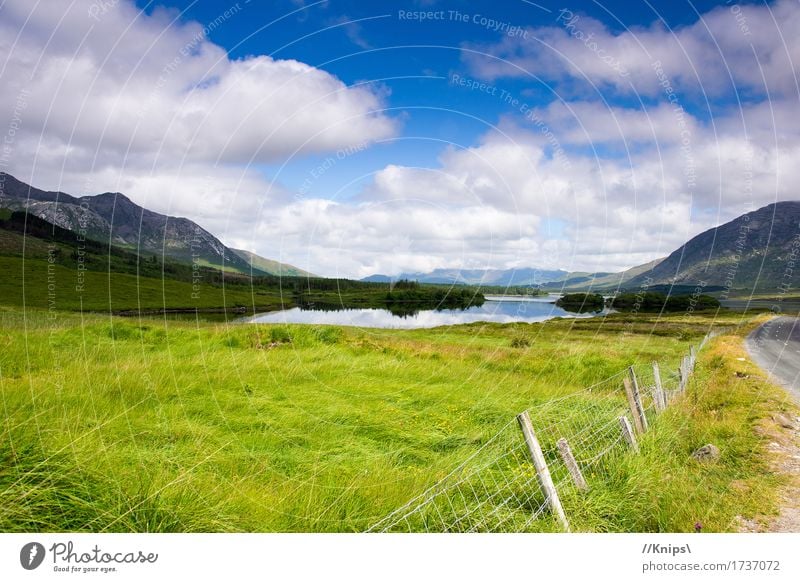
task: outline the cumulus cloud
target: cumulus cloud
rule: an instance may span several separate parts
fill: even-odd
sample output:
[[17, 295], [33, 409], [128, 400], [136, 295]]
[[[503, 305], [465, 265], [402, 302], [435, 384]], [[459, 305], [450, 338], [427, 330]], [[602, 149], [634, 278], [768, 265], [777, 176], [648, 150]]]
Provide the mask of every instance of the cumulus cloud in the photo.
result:
[[793, 65], [800, 57], [800, 37], [795, 33], [800, 27], [800, 13], [794, 0], [778, 0], [771, 4], [720, 6], [700, 15], [696, 23], [674, 29], [668, 28], [658, 19], [649, 27], [638, 27], [614, 32], [598, 21], [583, 14], [565, 9], [553, 13], [553, 24], [528, 29], [525, 38], [507, 37], [494, 44], [467, 44], [462, 57], [476, 75], [493, 80], [504, 77], [538, 78], [557, 83], [567, 80], [579, 80], [593, 85], [600, 91], [611, 88], [626, 94], [636, 93], [653, 97], [663, 93], [662, 79], [656, 74], [654, 63], [659, 63], [674, 89], [693, 94], [699, 98], [738, 95], [744, 100], [753, 95], [772, 96], [798, 95], [798, 78]]
[[[796, 185], [800, 180], [800, 128], [784, 102], [754, 104], [743, 108], [732, 108], [710, 121], [702, 121], [674, 104], [658, 103], [649, 108], [628, 108], [587, 101], [561, 101], [535, 111], [538, 119], [555, 133], [566, 154], [561, 158], [554, 156], [550, 141], [532, 125], [505, 118], [473, 147], [447, 147], [433, 168], [406, 167], [392, 164], [377, 172], [361, 201], [383, 201], [398, 205], [423, 201], [486, 219], [493, 243], [492, 264], [507, 267], [521, 264], [580, 270], [617, 270], [665, 256], [692, 236], [746, 212], [778, 200], [797, 199]], [[415, 227], [392, 225], [378, 232], [413, 232], [414, 247], [434, 266], [466, 266], [447, 244], [433, 244], [449, 240], [453, 229], [415, 221], [433, 232], [434, 240], [422, 245]], [[459, 217], [463, 243], [484, 260], [490, 255], [480, 253], [479, 235], [470, 231], [469, 222]], [[528, 227], [524, 232], [500, 228], [487, 209], [515, 217], [516, 224]], [[391, 247], [376, 234], [369, 244], [391, 254]], [[365, 216], [357, 212], [347, 220], [368, 223]]]
[[[204, 36], [210, 27], [223, 27], [229, 19], [246, 18], [246, 5], [228, 9], [208, 24], [180, 22], [178, 13], [158, 9], [151, 15], [143, 14], [131, 2], [105, 3], [102, 12], [93, 13], [100, 4], [84, 0], [67, 3], [50, 0], [33, 3], [11, 0], [3, 4], [0, 26], [1, 100], [10, 104], [23, 90], [27, 96], [23, 128], [34, 140], [43, 135], [49, 149], [96, 166], [125, 160], [126, 165], [141, 167], [201, 162], [247, 163], [273, 161], [300, 154], [329, 151], [383, 139], [396, 133], [395, 122], [382, 113], [382, 96], [368, 86], [348, 86], [329, 73], [294, 60], [281, 60], [262, 55], [235, 60]], [[29, 144], [20, 135], [19, 148]], [[19, 155], [35, 153], [24, 149]]]
[[[546, 195], [562, 198], [561, 217], [578, 264], [590, 264], [590, 254], [598, 251], [606, 262], [634, 263], [634, 257], [651, 259], [679, 245], [686, 237], [770, 202], [797, 198], [796, 184], [800, 176], [800, 125], [796, 112], [800, 86], [794, 64], [800, 56], [800, 41], [794, 32], [800, 25], [800, 11], [796, 2], [779, 0], [771, 4], [721, 6], [699, 16], [696, 23], [670, 30], [658, 20], [651, 25], [616, 32], [584, 14], [564, 10], [554, 13], [552, 25], [528, 29], [525, 38], [507, 36], [492, 44], [465, 43], [461, 58], [473, 75], [490, 82], [527, 80], [550, 88], [554, 99], [534, 112], [566, 151], [569, 169], [542, 156], [529, 173], [561, 188], [546, 187]], [[518, 182], [513, 191], [531, 193], [536, 185]], [[585, 216], [579, 216], [580, 208], [594, 210]], [[552, 201], [546, 208], [560, 207]]]
[[299, 201], [264, 215], [254, 235], [256, 240], [278, 236], [275, 247], [291, 254], [300, 254], [307, 264], [321, 273], [332, 276], [364, 276], [378, 272], [395, 274], [405, 271], [425, 271], [444, 266], [463, 268], [489, 268], [516, 260], [537, 249], [536, 233], [539, 219], [490, 207], [471, 205], [456, 207], [428, 201], [403, 199], [347, 204], [315, 199]]
[[296, 156], [359, 148], [395, 135], [398, 124], [383, 112], [386, 89], [365, 84], [349, 86], [331, 74], [295, 60], [277, 59], [262, 55], [232, 60], [223, 48], [208, 40], [207, 34], [237, 18], [248, 18], [245, 4], [230, 5], [208, 23], [184, 22], [178, 12], [157, 8], [148, 16], [128, 0], [113, 2], [44, 0], [36, 3], [11, 0], [3, 3], [0, 24], [0, 99], [7, 104], [0, 113], [17, 128], [3, 168], [36, 186], [81, 195], [120, 190], [145, 207], [168, 214], [192, 218], [227, 242], [247, 240], [266, 256], [273, 256], [274, 236], [253, 243], [250, 235], [265, 211], [290, 204], [295, 194], [265, 179], [252, 164], [285, 161]]
[[[500, 129], [488, 132], [479, 145], [462, 149], [450, 148], [441, 155], [437, 169], [426, 169], [391, 165], [377, 173], [366, 197], [400, 207], [424, 200], [429, 204], [440, 206], [439, 214], [458, 218], [452, 224], [423, 221], [416, 217], [399, 232], [410, 234], [417, 250], [426, 253], [435, 267], [468, 266], [443, 241], [458, 240], [464, 247], [480, 252], [480, 241], [491, 240], [494, 253], [489, 263], [499, 266], [533, 265], [545, 268], [598, 269], [617, 269], [629, 265], [641, 256], [648, 260], [669, 252], [684, 241], [690, 228], [691, 196], [679, 194], [679, 182], [675, 180], [676, 193], [666, 198], [656, 192], [664, 183], [658, 167], [632, 168], [618, 161], [575, 156], [563, 161], [548, 156], [536, 133], [503, 123]], [[377, 236], [372, 245], [383, 246]], [[485, 251], [480, 258], [490, 260]]]
[[[306, 198], [265, 177], [252, 162], [283, 162], [299, 155], [362, 147], [397, 135], [397, 123], [382, 111], [389, 96], [381, 86], [347, 86], [331, 74], [297, 61], [258, 56], [235, 60], [203, 36], [203, 24], [178, 22], [175, 13], [157, 10], [151, 15], [140, 14], [133, 4], [120, 2], [94, 19], [87, 15], [90, 2], [29, 4], [14, 0], [4, 3], [0, 31], [0, 96], [9, 104], [25, 96], [21, 128], [15, 138], [11, 170], [38, 186], [80, 194], [119, 189], [144, 206], [169, 214], [188, 216], [230, 244], [324, 275], [357, 277], [450, 267], [475, 268], [537, 267], [576, 270], [619, 270], [666, 255], [698, 232], [776, 200], [797, 198], [796, 184], [800, 182], [800, 119], [797, 115], [798, 85], [792, 63], [800, 57], [800, 9], [789, 1], [713, 9], [694, 24], [671, 31], [658, 24], [618, 33], [581, 14], [555, 13], [553, 25], [529, 29], [527, 38], [509, 37], [489, 45], [464, 45], [464, 66], [485, 80], [538, 78], [552, 84], [551, 102], [532, 100], [531, 116], [507, 115], [472, 143], [450, 145], [424, 168], [389, 161], [360, 179], [367, 184], [359, 194], [346, 200]], [[347, 166], [344, 161], [328, 170], [326, 179]]]

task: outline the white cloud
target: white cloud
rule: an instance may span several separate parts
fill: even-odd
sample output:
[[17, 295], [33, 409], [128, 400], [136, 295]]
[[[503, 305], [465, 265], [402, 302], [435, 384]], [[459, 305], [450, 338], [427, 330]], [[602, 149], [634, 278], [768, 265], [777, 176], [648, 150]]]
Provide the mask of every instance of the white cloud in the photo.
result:
[[704, 14], [692, 25], [671, 29], [658, 20], [648, 27], [640, 27], [613, 32], [598, 21], [580, 13], [567, 11], [554, 12], [552, 25], [527, 29], [526, 38], [506, 37], [496, 44], [468, 44], [462, 56], [474, 73], [491, 80], [506, 77], [532, 78], [536, 76], [555, 82], [575, 79], [592, 83], [599, 92], [609, 87], [624, 93], [660, 96], [664, 88], [653, 67], [654, 62], [660, 62], [671, 86], [678, 91], [692, 93], [696, 97], [739, 96], [745, 99], [751, 95], [798, 96], [798, 78], [793, 65], [800, 59], [800, 13], [795, 0], [779, 0], [769, 5], [743, 5], [719, 6]]
[[[0, 62], [3, 66], [0, 99], [11, 104], [22, 90], [28, 93], [23, 126], [30, 139], [46, 136], [49, 148], [62, 151], [95, 167], [106, 163], [144, 168], [154, 165], [169, 166], [198, 162], [227, 162], [246, 163], [280, 160], [302, 153], [329, 151], [390, 137], [396, 130], [395, 122], [382, 113], [382, 96], [367, 85], [348, 87], [333, 75], [297, 61], [260, 56], [231, 60], [223, 49], [205, 38], [202, 24], [179, 22], [177, 13], [156, 10], [152, 17], [140, 12], [131, 2], [118, 2], [92, 19], [89, 11], [98, 3], [83, 0], [67, 3], [51, 0], [34, 3], [12, 0], [4, 2], [0, 33]], [[245, 4], [213, 21], [221, 28], [230, 19], [248, 18]], [[22, 147], [31, 143], [20, 136], [18, 157], [35, 153]]]
[[[302, 198], [256, 171], [251, 162], [283, 161], [300, 154], [358, 147], [395, 135], [395, 121], [380, 112], [387, 97], [382, 87], [349, 87], [330, 74], [300, 62], [257, 56], [232, 61], [221, 47], [200, 38], [201, 24], [172, 22], [176, 14], [162, 11], [142, 16], [131, 3], [120, 3], [101, 15], [99, 24], [87, 16], [88, 2], [77, 2], [65, 13], [59, 2], [29, 3], [6, 1], [0, 26], [0, 97], [13, 104], [22, 90], [28, 91], [12, 158], [18, 178], [79, 195], [117, 189], [152, 210], [192, 218], [228, 243], [323, 275], [356, 277], [448, 267], [487, 268], [530, 266], [576, 270], [618, 270], [670, 253], [694, 234], [774, 200], [797, 198], [796, 184], [800, 183], [800, 121], [793, 64], [800, 56], [798, 5], [782, 0], [770, 6], [741, 6], [749, 28], [746, 36], [728, 6], [713, 10], [698, 23], [671, 32], [658, 25], [616, 33], [583, 15], [574, 25], [597, 43], [593, 49], [560, 24], [529, 30], [528, 40], [510, 37], [490, 46], [473, 47], [507, 59], [507, 64], [464, 51], [465, 63], [484, 78], [526, 77], [529, 71], [567, 91], [534, 110], [543, 127], [520, 118], [503, 118], [472, 145], [447, 147], [429, 167], [412, 167], [390, 162], [379, 169], [358, 197], [344, 201]], [[660, 59], [670, 85], [687, 105], [712, 101], [707, 119], [674, 108], [651, 64]], [[619, 59], [624, 76], [597, 53]], [[741, 107], [729, 99], [737, 93], [748, 98]], [[345, 161], [329, 170], [326, 179], [347, 166]], [[595, 84], [575, 90], [580, 78]]]
[[536, 216], [526, 216], [489, 207], [472, 205], [453, 207], [415, 200], [401, 200], [347, 204], [317, 200], [300, 201], [264, 216], [256, 233], [257, 240], [277, 236], [277, 245], [290, 254], [307, 258], [307, 265], [320, 274], [361, 277], [376, 273], [397, 273], [405, 271], [426, 271], [440, 267], [487, 268], [519, 259], [535, 249], [538, 243], [535, 237], [539, 220]]

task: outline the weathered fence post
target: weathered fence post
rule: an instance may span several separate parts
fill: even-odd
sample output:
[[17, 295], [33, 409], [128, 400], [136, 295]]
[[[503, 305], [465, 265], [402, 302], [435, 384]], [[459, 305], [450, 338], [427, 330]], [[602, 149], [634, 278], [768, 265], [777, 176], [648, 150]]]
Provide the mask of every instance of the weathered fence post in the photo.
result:
[[620, 416], [619, 419], [623, 437], [631, 449], [638, 453], [639, 449], [638, 444], [635, 437], [634, 432], [626, 416]]
[[526, 411], [518, 415], [517, 419], [524, 436], [529, 452], [535, 468], [540, 486], [546, 497], [546, 502], [566, 532], [570, 531], [569, 524], [554, 485], [541, 448], [532, 426], [528, 412]]
[[661, 379], [659, 366], [657, 362], [653, 362], [652, 365], [655, 385], [654, 398], [655, 406], [657, 411], [661, 412], [665, 410], [667, 406], [666, 395], [664, 391]]
[[630, 381], [627, 377], [622, 379], [628, 404], [637, 432], [643, 432], [643, 427], [641, 427], [632, 387]]
[[694, 371], [696, 363], [696, 351], [694, 346], [690, 346], [690, 371]]
[[578, 489], [584, 491], [588, 490], [588, 484], [583, 476], [579, 466], [576, 461], [566, 438], [561, 438], [557, 443], [558, 450], [574, 482]]
[[684, 362], [686, 382], [685, 388], [687, 387], [689, 378], [690, 378], [692, 371], [691, 358], [689, 354], [684, 357]]
[[683, 393], [685, 391], [686, 385], [688, 382], [688, 376], [685, 356], [681, 361], [679, 368], [679, 392]]
[[623, 378], [623, 383], [634, 420], [634, 425], [639, 433], [643, 433], [647, 431], [648, 425], [641, 399], [638, 384], [633, 366], [629, 367], [629, 378]]

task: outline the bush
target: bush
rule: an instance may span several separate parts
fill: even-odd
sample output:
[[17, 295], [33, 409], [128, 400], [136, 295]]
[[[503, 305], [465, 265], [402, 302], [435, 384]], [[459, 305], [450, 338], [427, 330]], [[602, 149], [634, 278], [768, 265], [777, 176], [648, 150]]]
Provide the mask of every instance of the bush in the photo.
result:
[[272, 328], [270, 331], [270, 341], [273, 343], [292, 343], [292, 338], [288, 330], [284, 328]]
[[338, 344], [342, 336], [342, 332], [341, 329], [333, 327], [326, 327], [324, 328], [318, 328], [314, 330], [314, 334], [319, 341], [326, 344]]
[[518, 337], [511, 340], [511, 347], [516, 348], [526, 348], [530, 346], [530, 341], [526, 338], [522, 337]]
[[226, 347], [232, 348], [236, 348], [241, 347], [241, 342], [239, 338], [235, 336], [229, 336], [224, 338], [222, 343]]

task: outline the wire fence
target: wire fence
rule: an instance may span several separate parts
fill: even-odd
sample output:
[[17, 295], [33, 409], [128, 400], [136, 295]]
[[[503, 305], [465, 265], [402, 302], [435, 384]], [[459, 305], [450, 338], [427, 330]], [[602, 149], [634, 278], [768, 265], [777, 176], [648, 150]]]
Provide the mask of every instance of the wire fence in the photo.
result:
[[633, 366], [590, 387], [530, 409], [511, 420], [476, 451], [438, 482], [370, 527], [369, 532], [500, 532], [569, 531], [569, 523], [561, 499], [571, 499], [590, 487], [591, 482], [604, 478], [608, 469], [620, 456], [638, 451], [637, 436], [647, 431], [656, 421], [657, 416], [683, 393], [695, 366], [696, 354], [710, 338], [710, 333], [683, 358], [677, 372], [662, 371], [658, 364]]

